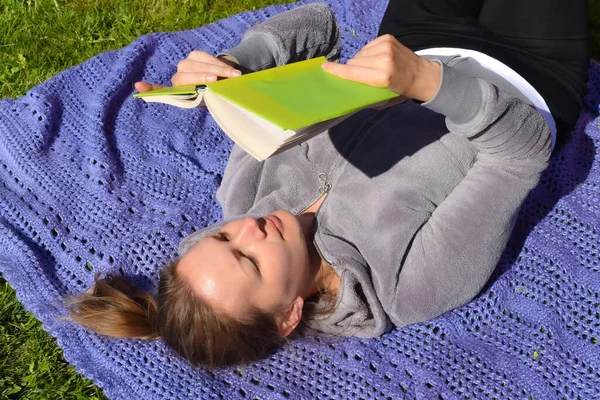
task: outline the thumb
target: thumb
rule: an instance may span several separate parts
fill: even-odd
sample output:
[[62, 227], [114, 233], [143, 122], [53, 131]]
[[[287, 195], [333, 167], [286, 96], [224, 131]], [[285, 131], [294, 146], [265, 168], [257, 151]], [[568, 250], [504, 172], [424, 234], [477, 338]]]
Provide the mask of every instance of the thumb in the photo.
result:
[[344, 64], [341, 64], [337, 62], [326, 62], [320, 65], [327, 72], [342, 78], [345, 78]]
[[140, 93], [158, 89], [163, 88], [164, 88], [164, 86], [156, 84], [152, 84], [147, 82], [136, 82], [134, 86], [136, 90], [138, 90]]

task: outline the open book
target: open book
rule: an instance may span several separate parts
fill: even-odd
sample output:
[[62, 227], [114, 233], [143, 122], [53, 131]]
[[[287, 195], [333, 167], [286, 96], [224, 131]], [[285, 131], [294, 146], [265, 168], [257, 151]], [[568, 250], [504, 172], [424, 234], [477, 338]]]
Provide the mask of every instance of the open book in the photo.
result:
[[159, 89], [133, 95], [149, 102], [160, 102], [184, 108], [206, 106], [217, 123], [228, 136], [248, 153], [260, 161], [325, 131], [357, 111], [367, 107], [384, 103], [398, 95], [389, 90], [339, 78], [323, 70], [320, 65], [326, 61], [325, 56], [286, 65], [202, 85], [191, 85]]

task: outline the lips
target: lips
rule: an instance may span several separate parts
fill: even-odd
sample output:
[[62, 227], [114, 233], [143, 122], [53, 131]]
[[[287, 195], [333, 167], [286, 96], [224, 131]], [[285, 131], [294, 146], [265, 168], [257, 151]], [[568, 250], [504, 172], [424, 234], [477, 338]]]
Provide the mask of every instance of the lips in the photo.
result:
[[264, 218], [272, 223], [279, 232], [283, 239], [282, 228], [282, 224], [281, 220], [277, 217], [272, 215], [267, 215], [269, 216], [265, 216]]

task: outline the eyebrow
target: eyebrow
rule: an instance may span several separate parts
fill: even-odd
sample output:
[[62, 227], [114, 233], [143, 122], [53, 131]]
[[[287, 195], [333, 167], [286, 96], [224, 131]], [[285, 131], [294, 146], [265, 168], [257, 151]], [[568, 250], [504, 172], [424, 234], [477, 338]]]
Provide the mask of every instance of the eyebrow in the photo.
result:
[[[231, 250], [232, 255], [236, 258], [238, 265], [248, 277], [252, 277], [248, 272], [246, 267], [243, 266], [242, 258], [247, 260], [250, 263], [252, 263], [244, 253], [234, 248], [234, 249]], [[221, 238], [220, 234], [218, 233], [208, 236], [208, 237], [218, 241], [220, 242], [224, 242]], [[259, 275], [258, 271], [253, 267], [255, 266], [251, 266], [255, 276]]]

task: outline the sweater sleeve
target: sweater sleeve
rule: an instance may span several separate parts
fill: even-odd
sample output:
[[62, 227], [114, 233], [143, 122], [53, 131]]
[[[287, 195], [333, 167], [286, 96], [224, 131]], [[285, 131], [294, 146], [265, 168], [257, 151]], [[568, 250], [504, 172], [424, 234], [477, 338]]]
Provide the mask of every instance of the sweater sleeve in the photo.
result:
[[478, 155], [471, 169], [445, 200], [438, 205], [427, 222], [422, 226], [413, 239], [400, 271], [394, 299], [390, 304], [390, 317], [397, 326], [415, 323], [435, 317], [464, 304], [477, 295], [492, 274], [507, 243], [520, 208], [529, 192], [537, 185], [541, 174], [547, 166], [551, 150], [550, 128], [540, 114], [532, 107], [483, 80], [463, 75], [450, 67], [442, 65], [442, 81], [435, 97], [422, 105], [445, 116], [448, 129], [452, 134], [464, 137], [478, 148]]
[[243, 72], [252, 72], [324, 55], [330, 61], [338, 59], [340, 52], [340, 33], [334, 16], [330, 9], [324, 4], [312, 3], [276, 15], [263, 22], [248, 29], [237, 46], [227, 51], [218, 54], [217, 56], [229, 55], [234, 58], [241, 67]]

